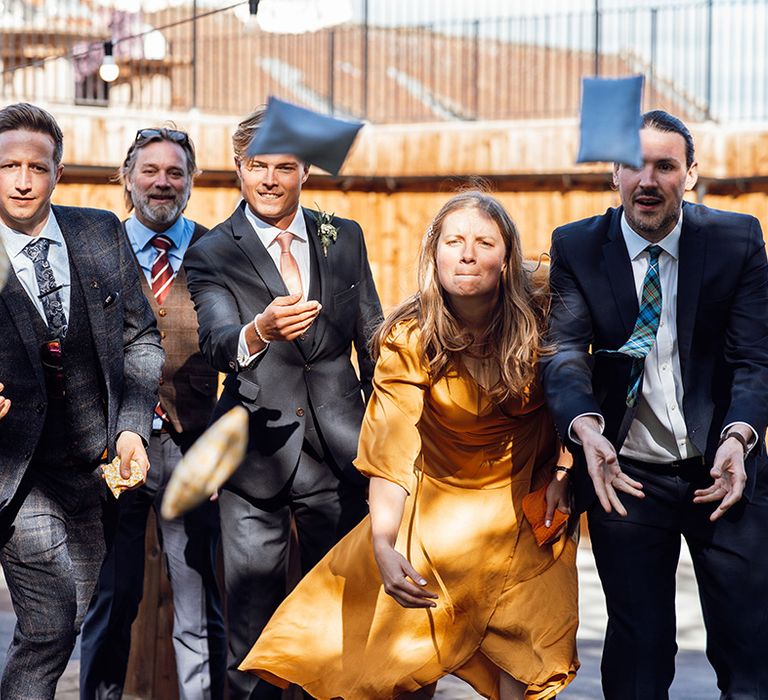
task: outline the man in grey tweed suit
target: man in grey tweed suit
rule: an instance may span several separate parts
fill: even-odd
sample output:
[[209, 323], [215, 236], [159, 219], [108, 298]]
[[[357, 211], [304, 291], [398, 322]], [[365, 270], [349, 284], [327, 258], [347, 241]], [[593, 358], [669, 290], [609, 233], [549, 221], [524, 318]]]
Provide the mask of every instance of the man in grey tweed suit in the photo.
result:
[[103, 458], [121, 457], [123, 476], [129, 475], [130, 459], [135, 459], [145, 473], [149, 466], [146, 452], [163, 356], [153, 314], [141, 290], [135, 265], [118, 218], [100, 210], [51, 206], [50, 198], [62, 172], [62, 132], [46, 111], [25, 103], [0, 109], [0, 236], [13, 268], [0, 295], [0, 376], [5, 414], [0, 421], [0, 558], [18, 621], [0, 685], [2, 700], [42, 700], [52, 698], [72, 650], [106, 550], [102, 519], [107, 490], [97, 468]]

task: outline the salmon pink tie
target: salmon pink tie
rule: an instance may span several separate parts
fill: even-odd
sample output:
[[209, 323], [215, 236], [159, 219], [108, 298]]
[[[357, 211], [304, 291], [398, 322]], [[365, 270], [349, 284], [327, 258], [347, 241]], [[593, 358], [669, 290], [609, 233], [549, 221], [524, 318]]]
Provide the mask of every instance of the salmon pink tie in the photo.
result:
[[283, 231], [277, 237], [277, 241], [281, 251], [280, 258], [280, 272], [286, 286], [290, 294], [303, 294], [303, 290], [299, 268], [297, 262], [290, 249], [294, 236], [290, 231]]
[[173, 245], [171, 240], [167, 236], [157, 235], [151, 239], [151, 244], [158, 252], [151, 269], [151, 286], [152, 292], [158, 304], [162, 304], [168, 293], [173, 279], [173, 270], [168, 256], [168, 252]]

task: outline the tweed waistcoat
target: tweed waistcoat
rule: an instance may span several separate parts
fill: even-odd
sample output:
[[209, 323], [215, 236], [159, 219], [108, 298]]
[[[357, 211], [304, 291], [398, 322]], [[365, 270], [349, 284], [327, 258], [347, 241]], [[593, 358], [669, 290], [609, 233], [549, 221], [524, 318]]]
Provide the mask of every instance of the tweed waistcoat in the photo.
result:
[[[62, 361], [65, 393], [64, 400], [48, 397], [45, 423], [36, 449], [31, 461], [35, 464], [48, 467], [96, 467], [107, 444], [107, 425], [102, 372], [95, 350], [83, 292], [76, 269], [70, 264], [71, 280], [69, 323], [67, 334], [62, 346]], [[40, 346], [49, 338], [48, 327], [32, 304], [28, 301], [35, 334]]]
[[[199, 350], [197, 316], [187, 287], [185, 270], [181, 266], [162, 305], [157, 304], [145, 275], [140, 269], [140, 278], [143, 292], [149, 301], [156, 318], [166, 356], [159, 391], [160, 403], [177, 433], [202, 431], [207, 425], [217, 399], [218, 373], [206, 363]], [[206, 231], [203, 227], [196, 225], [192, 243]]]

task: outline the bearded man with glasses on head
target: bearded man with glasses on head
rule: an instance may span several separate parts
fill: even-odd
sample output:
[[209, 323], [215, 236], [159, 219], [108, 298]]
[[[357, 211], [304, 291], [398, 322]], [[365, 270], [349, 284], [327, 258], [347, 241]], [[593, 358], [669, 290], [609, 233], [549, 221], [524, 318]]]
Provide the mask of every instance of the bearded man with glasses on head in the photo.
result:
[[98, 589], [84, 621], [79, 689], [83, 700], [118, 698], [122, 696], [130, 650], [131, 630], [142, 596], [145, 552], [144, 539], [150, 508], [156, 512], [160, 540], [172, 586], [174, 611], [173, 638], [180, 700], [206, 700], [222, 698], [226, 657], [226, 644], [219, 593], [215, 578], [216, 552], [219, 540], [218, 503], [208, 501], [172, 522], [159, 517], [159, 505], [176, 463], [206, 427], [216, 402], [217, 374], [200, 355], [197, 339], [197, 320], [181, 264], [188, 247], [207, 232], [206, 228], [183, 216], [197, 171], [194, 147], [186, 132], [171, 128], [148, 128], [139, 130], [117, 175], [124, 188], [125, 203], [132, 216], [122, 224], [140, 272], [142, 289], [156, 315], [166, 356], [148, 451], [153, 468], [143, 486], [119, 498], [117, 529], [100, 574]]

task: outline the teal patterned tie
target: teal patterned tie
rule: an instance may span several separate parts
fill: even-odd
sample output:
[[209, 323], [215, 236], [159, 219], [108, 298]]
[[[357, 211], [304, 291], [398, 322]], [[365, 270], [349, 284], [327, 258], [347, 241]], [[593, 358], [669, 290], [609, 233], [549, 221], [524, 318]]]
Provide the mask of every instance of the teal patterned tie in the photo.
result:
[[639, 313], [633, 330], [628, 340], [618, 350], [600, 350], [596, 352], [625, 354], [633, 358], [628, 391], [626, 400], [627, 406], [632, 407], [636, 404], [646, 357], [652, 348], [654, 344], [659, 326], [662, 306], [662, 294], [659, 271], [659, 257], [663, 249], [655, 244], [646, 248], [649, 254], [649, 264], [643, 282]]
[[39, 297], [41, 301], [50, 333], [52, 338], [64, 339], [68, 326], [61, 295], [48, 259], [50, 242], [47, 238], [38, 237], [26, 245], [22, 252], [33, 262], [34, 270], [40, 293]]

